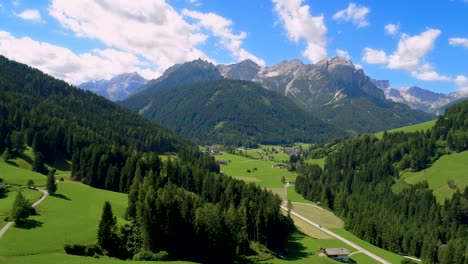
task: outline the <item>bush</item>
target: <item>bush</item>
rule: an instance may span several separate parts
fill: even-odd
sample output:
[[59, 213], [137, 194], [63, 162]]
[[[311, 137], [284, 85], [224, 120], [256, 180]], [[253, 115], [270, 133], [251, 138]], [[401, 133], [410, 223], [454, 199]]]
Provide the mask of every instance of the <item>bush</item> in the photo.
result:
[[66, 253], [71, 255], [86, 256], [93, 256], [102, 254], [101, 250], [98, 246], [94, 244], [90, 245], [72, 244], [66, 244], [64, 247]]
[[169, 260], [169, 254], [165, 251], [161, 251], [157, 253], [155, 253], [148, 251], [141, 251], [133, 256], [133, 260], [136, 261], [165, 261]]

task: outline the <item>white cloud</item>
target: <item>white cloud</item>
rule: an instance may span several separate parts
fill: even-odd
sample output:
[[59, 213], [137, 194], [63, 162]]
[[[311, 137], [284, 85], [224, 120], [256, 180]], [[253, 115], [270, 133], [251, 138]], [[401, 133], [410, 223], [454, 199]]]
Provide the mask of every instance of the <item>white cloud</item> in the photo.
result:
[[339, 56], [347, 60], [350, 60], [351, 59], [348, 51], [339, 49], [336, 49], [337, 56]]
[[449, 40], [449, 44], [453, 46], [461, 46], [465, 48], [468, 48], [468, 38], [450, 38]]
[[265, 62], [261, 59], [248, 52], [241, 47], [247, 35], [244, 31], [237, 35], [233, 33], [231, 28], [232, 24], [232, 21], [218, 15], [214, 13], [203, 13], [195, 11], [184, 9], [182, 13], [184, 16], [189, 17], [197, 21], [196, 25], [197, 27], [209, 30], [212, 34], [220, 39], [220, 43], [239, 61], [250, 59], [254, 61], [260, 65], [265, 66]]
[[148, 68], [148, 62], [142, 61], [135, 55], [125, 52], [109, 49], [102, 50], [96, 49], [91, 52], [79, 54], [75, 54], [71, 50], [44, 42], [40, 42], [33, 40], [29, 37], [17, 38], [5, 31], [0, 31], [0, 53], [11, 59], [24, 63], [37, 68], [53, 76], [67, 81], [73, 84], [78, 84], [84, 81], [99, 79], [107, 79], [123, 72], [138, 72], [148, 78], [154, 78], [161, 74]]
[[458, 75], [454, 80], [456, 85], [458, 86], [459, 90], [468, 92], [468, 77], [467, 77], [463, 75]]
[[41, 22], [43, 21], [40, 13], [38, 10], [28, 9], [20, 13], [15, 13], [16, 16], [19, 17], [24, 20], [28, 20], [36, 22]]
[[306, 48], [303, 52], [303, 56], [310, 60], [313, 64], [327, 57], [326, 44], [326, 37], [327, 29], [324, 22], [324, 15], [316, 16], [312, 16], [310, 12], [310, 5], [303, 5], [303, 0], [272, 0], [274, 4], [274, 9], [288, 34], [289, 39], [294, 42], [298, 42], [301, 40], [305, 40], [307, 44]]
[[403, 69], [411, 71], [415, 71], [421, 66], [420, 63], [421, 58], [425, 56], [429, 51], [433, 49], [436, 38], [440, 35], [441, 31], [436, 29], [429, 29], [419, 35], [414, 36], [410, 36], [406, 34], [402, 34], [402, 36], [399, 41], [397, 49], [393, 54], [389, 56], [389, 60], [388, 67], [391, 69]]
[[416, 70], [411, 72], [411, 75], [416, 78], [420, 80], [427, 81], [451, 81], [451, 78], [447, 76], [441, 75], [434, 70], [432, 66], [428, 64], [425, 64], [421, 66]]
[[441, 33], [441, 31], [436, 29], [427, 29], [426, 31], [414, 36], [410, 36], [406, 34], [402, 34], [396, 50], [390, 55], [386, 55], [385, 51], [368, 48], [364, 49], [363, 61], [370, 64], [386, 64], [386, 67], [390, 69], [395, 69], [406, 70], [414, 77], [420, 80], [427, 81], [453, 81], [452, 78], [438, 73], [434, 70], [433, 66], [423, 61], [428, 52], [434, 48], [434, 42]]
[[398, 34], [399, 30], [399, 25], [393, 24], [386, 24], [384, 28], [386, 33], [392, 36], [394, 36]]
[[354, 3], [350, 3], [347, 8], [338, 12], [334, 14], [332, 18], [335, 20], [342, 21], [349, 21], [356, 25], [358, 27], [364, 27], [369, 25], [369, 23], [366, 19], [366, 16], [370, 13], [370, 9], [368, 7], [358, 6]]
[[367, 63], [372, 64], [384, 64], [388, 62], [388, 58], [384, 50], [377, 50], [369, 48], [365, 48], [364, 50], [364, 54], [362, 60]]
[[64, 0], [52, 0], [49, 10], [49, 14], [56, 19], [63, 27], [72, 31], [76, 36], [97, 39], [109, 47], [116, 48], [145, 58], [158, 66], [159, 72], [175, 64], [200, 58], [208, 59], [206, 55], [195, 46], [203, 43], [207, 37], [197, 32], [196, 28], [185, 21], [182, 16], [164, 1], [141, 0], [137, 1], [117, 0], [106, 0], [96, 1], [76, 0], [72, 1]]
[[355, 68], [358, 69], [363, 69], [363, 66], [360, 64], [354, 64]]

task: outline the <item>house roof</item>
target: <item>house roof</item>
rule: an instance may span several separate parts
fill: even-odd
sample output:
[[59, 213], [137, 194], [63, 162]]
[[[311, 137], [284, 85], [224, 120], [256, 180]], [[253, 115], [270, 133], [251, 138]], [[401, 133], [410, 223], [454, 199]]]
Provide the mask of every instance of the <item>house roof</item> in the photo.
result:
[[348, 249], [344, 248], [326, 248], [325, 250], [325, 254], [329, 256], [344, 255], [348, 255], [350, 254]]

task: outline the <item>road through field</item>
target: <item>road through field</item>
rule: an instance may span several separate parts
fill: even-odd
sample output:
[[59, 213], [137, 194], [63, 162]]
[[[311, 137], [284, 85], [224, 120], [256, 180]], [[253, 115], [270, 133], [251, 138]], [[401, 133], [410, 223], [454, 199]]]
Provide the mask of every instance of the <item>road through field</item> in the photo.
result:
[[[333, 237], [347, 244], [361, 252], [372, 258], [380, 263], [387, 264], [391, 264], [391, 263], [365, 249], [354, 243], [346, 239], [314, 222], [297, 213], [291, 210], [291, 214], [303, 220], [309, 224], [319, 229]], [[281, 206], [282, 210], [288, 211], [288, 210], [285, 206]]]
[[[33, 204], [32, 203], [32, 207], [34, 207], [41, 203], [48, 195], [48, 192], [46, 190], [40, 189], [38, 188], [39, 191], [43, 193], [43, 194], [40, 199]], [[14, 223], [14, 221], [9, 221], [0, 231], [0, 239], [4, 234]]]

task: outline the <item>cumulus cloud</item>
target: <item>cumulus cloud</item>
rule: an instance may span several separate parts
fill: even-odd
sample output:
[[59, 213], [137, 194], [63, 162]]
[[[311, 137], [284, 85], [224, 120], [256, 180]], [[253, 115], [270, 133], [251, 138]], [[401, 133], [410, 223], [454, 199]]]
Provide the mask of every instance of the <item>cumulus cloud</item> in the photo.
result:
[[454, 81], [450, 77], [437, 73], [431, 64], [424, 62], [424, 58], [434, 47], [434, 42], [441, 33], [441, 31], [436, 29], [427, 29], [427, 30], [418, 35], [410, 36], [406, 34], [402, 34], [396, 50], [392, 54], [388, 55], [382, 50], [377, 50], [369, 48], [364, 49], [363, 61], [370, 64], [386, 64], [386, 68], [405, 70], [411, 73], [412, 76], [420, 80], [427, 81]]
[[410, 36], [406, 34], [402, 34], [402, 36], [399, 41], [397, 49], [393, 54], [389, 56], [389, 60], [388, 67], [391, 69], [403, 69], [411, 71], [415, 71], [421, 66], [420, 63], [421, 58], [434, 48], [434, 43], [438, 36], [440, 35], [441, 31], [436, 29], [429, 29], [419, 35], [414, 36]]
[[15, 13], [16, 16], [24, 20], [27, 20], [35, 22], [43, 22], [40, 12], [37, 10], [31, 9], [27, 9], [20, 13]]
[[164, 1], [141, 0], [137, 1], [115, 0], [88, 1], [84, 0], [52, 0], [48, 13], [53, 17], [65, 28], [73, 32], [76, 36], [97, 39], [109, 47], [115, 48], [126, 52], [142, 56], [158, 66], [160, 71], [174, 64], [200, 58], [208, 59], [206, 55], [195, 46], [204, 42], [207, 37], [197, 32], [196, 28], [185, 21], [182, 16]]
[[90, 52], [80, 54], [76, 54], [68, 49], [43, 42], [35, 41], [28, 37], [18, 38], [5, 31], [0, 31], [0, 53], [11, 59], [24, 63], [37, 68], [53, 76], [67, 81], [73, 84], [78, 84], [84, 81], [99, 79], [107, 79], [123, 72], [138, 72], [147, 78], [156, 78], [160, 73], [150, 69], [147, 62], [143, 61], [133, 54], [113, 49], [96, 49]]
[[244, 60], [249, 59], [253, 61], [262, 66], [265, 66], [265, 61], [255, 56], [247, 51], [241, 47], [247, 35], [244, 31], [237, 35], [233, 33], [231, 28], [232, 24], [232, 21], [214, 13], [203, 13], [195, 11], [184, 9], [182, 13], [185, 16], [195, 20], [196, 21], [196, 26], [201, 29], [205, 29], [211, 32], [212, 34], [220, 39], [220, 43], [228, 50], [230, 51], [232, 56], [233, 56], [240, 61]]
[[348, 51], [339, 49], [336, 49], [337, 56], [339, 56], [346, 59], [346, 60], [350, 60], [351, 59]]
[[364, 50], [364, 54], [362, 60], [367, 63], [372, 64], [384, 64], [388, 62], [388, 58], [385, 51], [381, 50], [377, 50], [369, 48], [365, 48]]
[[346, 9], [339, 11], [333, 15], [332, 19], [339, 21], [344, 21], [351, 22], [360, 28], [361, 27], [365, 27], [369, 25], [369, 23], [366, 19], [366, 16], [370, 13], [370, 9], [367, 7], [362, 6], [358, 6], [354, 3], [350, 3]]
[[455, 83], [458, 87], [460, 91], [468, 92], [468, 77], [467, 77], [463, 75], [458, 75], [455, 79]]
[[303, 39], [307, 44], [306, 48], [303, 52], [303, 56], [310, 60], [313, 64], [327, 57], [326, 44], [326, 37], [327, 29], [324, 22], [324, 15], [312, 16], [310, 12], [310, 5], [303, 5], [303, 0], [273, 0], [274, 5], [274, 9], [277, 14], [287, 33], [290, 40], [294, 42], [298, 42]]
[[394, 36], [398, 34], [399, 30], [399, 25], [393, 24], [386, 24], [384, 28], [386, 33], [392, 36]]
[[449, 44], [453, 46], [460, 46], [466, 48], [468, 48], [468, 38], [450, 38], [449, 40]]

